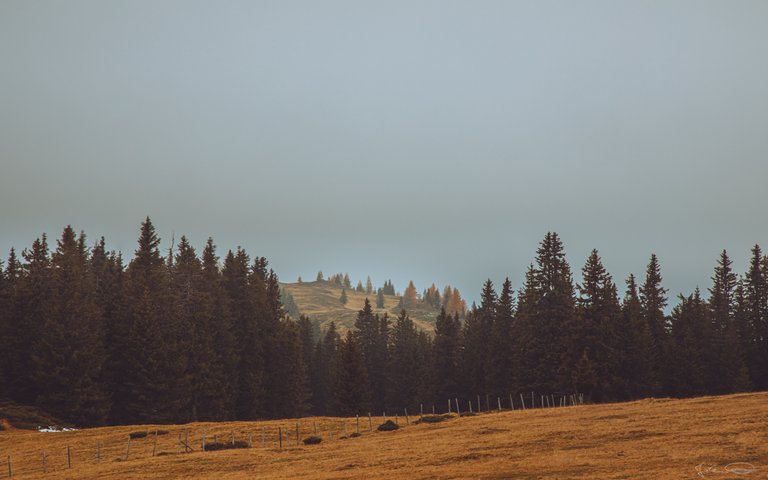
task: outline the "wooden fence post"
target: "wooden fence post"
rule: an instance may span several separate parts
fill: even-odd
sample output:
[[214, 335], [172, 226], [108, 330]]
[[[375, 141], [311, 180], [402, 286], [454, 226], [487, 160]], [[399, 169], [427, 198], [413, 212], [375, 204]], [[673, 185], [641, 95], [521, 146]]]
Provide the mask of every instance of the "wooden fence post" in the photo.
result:
[[[71, 447], [69, 446], [67, 446], [67, 454], [68, 468], [71, 468]], [[130, 437], [129, 438], [130, 440]]]
[[261, 443], [262, 448], [266, 447], [265, 446], [265, 426], [262, 426]]
[[189, 433], [188, 429], [185, 429], [184, 434], [184, 439], [185, 453], [190, 451], [191, 449], [189, 442]]
[[282, 431], [281, 427], [278, 427], [279, 441], [279, 448], [281, 451], [282, 447]]
[[459, 405], [458, 398], [455, 398], [455, 399], [456, 410], [458, 417], [462, 417], [461, 416]]
[[249, 433], [249, 441], [248, 439], [249, 448], [251, 448], [253, 447], [253, 443], [252, 439], [253, 435], [252, 433]]
[[101, 441], [97, 442], [97, 464], [100, 464], [101, 454], [100, 456], [101, 450]]
[[432, 408], [432, 415], [435, 415], [435, 406], [433, 403]]
[[131, 439], [130, 434], [127, 442], [127, 446], [126, 450], [125, 459], [127, 461], [129, 457], [130, 447]]
[[317, 435], [317, 425], [316, 416], [313, 420], [313, 429], [314, 435]]
[[360, 434], [360, 423], [359, 414], [356, 414], [356, 433]]
[[368, 412], [369, 424], [369, 431], [373, 432], [372, 431], [372, 417], [370, 412]]
[[423, 416], [423, 403], [420, 403], [420, 420]]
[[523, 394], [521, 392], [520, 397], [523, 411], [524, 410], [527, 408], [525, 406]]
[[480, 395], [477, 395], [477, 412], [480, 413], [481, 411], [481, 404]]
[[451, 412], [451, 401], [452, 400], [448, 399], [448, 409], [447, 413], [450, 414]]
[[510, 409], [513, 410], [514, 410], [513, 397], [511, 393], [509, 394], [510, 404]]
[[408, 411], [407, 413], [407, 408], [404, 408], [404, 412], [406, 419], [407, 425], [411, 424], [410, 423], [409, 420]]
[[42, 459], [43, 469], [43, 473], [47, 473], [46, 451], [44, 450], [43, 449]]
[[233, 447], [235, 444], [235, 436], [234, 431], [231, 431], [231, 443]]
[[472, 404], [471, 400], [469, 401], [468, 402], [468, 407], [470, 415], [472, 412], [473, 414]]
[[296, 446], [299, 446], [299, 423], [297, 419], [296, 422], [295, 426], [296, 436]]
[[497, 397], [498, 409], [498, 410], [500, 413], [502, 409], [501, 404], [500, 397]]
[[11, 456], [9, 454], [7, 458], [8, 474], [9, 478], [12, 477], [13, 477], [12, 464]]
[[205, 430], [203, 430], [201, 442], [202, 451], [205, 451], [206, 443], [206, 434]]

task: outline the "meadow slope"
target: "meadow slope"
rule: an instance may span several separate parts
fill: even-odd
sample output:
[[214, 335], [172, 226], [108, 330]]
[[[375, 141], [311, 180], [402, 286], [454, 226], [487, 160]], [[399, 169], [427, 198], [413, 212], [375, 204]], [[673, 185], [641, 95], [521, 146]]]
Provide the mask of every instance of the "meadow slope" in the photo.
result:
[[[44, 433], [28, 431], [0, 431], [0, 477], [7, 478], [6, 457], [11, 455], [15, 478], [119, 479], [208, 478], [348, 479], [353, 478], [432, 478], [599, 479], [768, 478], [768, 392], [683, 400], [649, 399], [630, 403], [594, 405], [537, 410], [493, 412], [469, 417], [455, 418], [436, 424], [409, 424], [400, 416], [401, 429], [393, 432], [368, 432], [368, 418], [360, 418], [361, 437], [342, 439], [345, 419], [317, 418], [318, 430], [325, 440], [318, 446], [296, 446], [295, 420], [259, 422], [199, 423], [177, 426], [141, 426], [98, 428], [65, 433]], [[252, 440], [254, 448], [200, 453], [201, 434], [205, 430], [208, 441], [230, 439], [233, 431], [237, 440]], [[157, 437], [156, 457], [152, 457], [154, 435], [132, 441], [126, 461], [127, 439], [130, 431], [165, 429], [170, 433]], [[187, 431], [194, 453], [177, 454], [179, 434]], [[314, 427], [312, 418], [300, 419], [301, 439], [310, 434]], [[277, 447], [277, 427], [287, 433], [282, 450]], [[346, 419], [348, 434], [356, 429], [356, 419]], [[46, 450], [48, 474], [42, 472], [42, 450]], [[101, 464], [96, 464], [96, 445], [101, 442]], [[72, 468], [67, 468], [67, 446], [71, 447]], [[374, 429], [382, 419], [374, 417]], [[266, 433], [262, 447], [262, 432]]]
[[[384, 308], [376, 308], [376, 293], [369, 294], [358, 292], [353, 289], [347, 289], [348, 303], [343, 305], [339, 299], [343, 288], [324, 282], [306, 282], [302, 283], [284, 283], [280, 286], [292, 295], [300, 313], [318, 321], [322, 329], [326, 329], [333, 320], [342, 334], [353, 327], [358, 311], [362, 309], [366, 298], [368, 298], [375, 313], [382, 315], [387, 312], [393, 324], [401, 309], [399, 306], [400, 296], [384, 295]], [[418, 305], [408, 309], [408, 315], [420, 329], [433, 333], [435, 321], [439, 311], [426, 305]]]

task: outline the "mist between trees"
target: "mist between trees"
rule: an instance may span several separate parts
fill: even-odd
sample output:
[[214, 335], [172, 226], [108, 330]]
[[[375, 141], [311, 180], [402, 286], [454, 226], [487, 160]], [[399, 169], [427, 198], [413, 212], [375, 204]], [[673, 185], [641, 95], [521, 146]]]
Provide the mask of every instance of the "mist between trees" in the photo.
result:
[[560, 238], [547, 232], [518, 292], [507, 279], [497, 292], [490, 280], [484, 284], [481, 301], [462, 317], [442, 311], [436, 321], [434, 336], [417, 329], [404, 309], [396, 318], [374, 313], [369, 301], [358, 313], [354, 328], [342, 337], [333, 324], [323, 332], [307, 318], [292, 319], [281, 304], [279, 281], [264, 257], [251, 258], [243, 249], [228, 251], [221, 262], [210, 238], [200, 256], [183, 236], [173, 250], [162, 256], [156, 231], [148, 217], [142, 224], [137, 249], [127, 266], [120, 253], [107, 251], [103, 237], [90, 248], [84, 235], [67, 226], [51, 253], [43, 235], [19, 256], [12, 250], [0, 276], [0, 396], [22, 404], [35, 404], [56, 417], [79, 426], [115, 424], [296, 418], [305, 415], [353, 415], [360, 412], [417, 411], [421, 405], [442, 405], [447, 399], [502, 398], [517, 392], [574, 392], [589, 403], [663, 395], [686, 396], [768, 389], [768, 258], [755, 245], [747, 273], [737, 277], [724, 250], [717, 261], [707, 299], [698, 291], [677, 298], [669, 316], [664, 314], [668, 301], [657, 257], [652, 255], [643, 279], [627, 278], [622, 295], [595, 250], [583, 265], [583, 283], [575, 286]]

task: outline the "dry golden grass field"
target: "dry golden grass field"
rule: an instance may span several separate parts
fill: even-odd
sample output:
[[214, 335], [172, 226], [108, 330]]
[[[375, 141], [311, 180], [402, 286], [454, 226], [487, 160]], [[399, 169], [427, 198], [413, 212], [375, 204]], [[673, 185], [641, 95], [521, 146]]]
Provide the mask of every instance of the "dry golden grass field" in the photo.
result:
[[[342, 305], [339, 299], [342, 291], [341, 287], [333, 286], [326, 282], [305, 282], [303, 283], [285, 283], [280, 285], [293, 296], [301, 314], [319, 320], [320, 325], [324, 330], [331, 321], [335, 321], [338, 329], [342, 334], [353, 327], [358, 312], [363, 306], [367, 297], [374, 308], [374, 312], [380, 314], [388, 313], [393, 323], [400, 310], [398, 306], [400, 296], [384, 295], [384, 309], [376, 309], [376, 293], [368, 294], [357, 292], [352, 289], [347, 289], [348, 303]], [[408, 308], [408, 314], [418, 328], [432, 333], [439, 310], [423, 306]]]
[[[361, 437], [343, 439], [345, 419], [317, 418], [317, 428], [324, 441], [318, 445], [296, 445], [295, 420], [224, 423], [199, 423], [175, 426], [141, 426], [98, 428], [64, 433], [43, 433], [31, 431], [0, 431], [0, 478], [7, 478], [7, 456], [11, 456], [14, 478], [37, 478], [104, 479], [215, 478], [346, 479], [350, 478], [627, 479], [768, 479], [768, 392], [682, 400], [652, 399], [620, 404], [589, 405], [551, 409], [503, 411], [451, 419], [435, 424], [414, 424], [417, 418], [399, 419], [400, 430], [388, 432], [369, 432], [368, 417], [360, 419]], [[237, 440], [252, 441], [252, 448], [200, 452], [203, 431], [208, 441], [229, 441], [233, 432]], [[132, 440], [128, 453], [127, 441], [130, 431], [165, 429], [169, 433], [155, 437]], [[314, 427], [312, 418], [299, 419], [300, 439], [310, 435]], [[179, 435], [188, 435], [193, 453], [179, 453]], [[347, 434], [356, 431], [355, 419], [346, 419]], [[286, 433], [281, 450], [277, 443], [278, 426]], [[96, 464], [97, 443], [101, 443], [101, 464]], [[67, 468], [67, 446], [71, 452], [72, 468]], [[43, 472], [43, 450], [46, 455], [47, 474]], [[373, 417], [374, 430], [382, 419]]]

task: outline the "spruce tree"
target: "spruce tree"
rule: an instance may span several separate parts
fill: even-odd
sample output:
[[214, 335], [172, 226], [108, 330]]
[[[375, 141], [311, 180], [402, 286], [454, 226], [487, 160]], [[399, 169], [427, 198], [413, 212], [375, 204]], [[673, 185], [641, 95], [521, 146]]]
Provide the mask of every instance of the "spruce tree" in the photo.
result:
[[756, 245], [752, 249], [749, 267], [744, 279], [744, 298], [746, 306], [747, 325], [750, 330], [750, 340], [746, 345], [747, 360], [753, 386], [759, 389], [768, 388], [768, 277], [765, 270], [764, 259], [760, 246]]
[[104, 342], [104, 320], [94, 299], [88, 266], [88, 254], [84, 244], [85, 237], [77, 238], [73, 229], [69, 225], [64, 231], [51, 260], [50, 281], [50, 310], [39, 336], [33, 344], [33, 377], [38, 389], [37, 405], [59, 418], [65, 418], [78, 425], [87, 426], [101, 425], [105, 423], [110, 408], [108, 396], [101, 383], [102, 369], [106, 360], [106, 352]]
[[709, 290], [710, 294], [709, 305], [711, 318], [712, 350], [714, 361], [707, 370], [707, 384], [711, 392], [724, 393], [731, 391], [731, 381], [738, 376], [738, 372], [742, 362], [738, 338], [735, 334], [733, 323], [735, 291], [738, 280], [736, 275], [732, 270], [732, 262], [724, 249], [720, 255], [712, 277], [712, 286]]
[[[591, 401], [615, 400], [620, 397], [625, 387], [621, 379], [620, 371], [621, 357], [619, 336], [620, 322], [620, 307], [615, 284], [603, 265], [597, 250], [592, 250], [582, 271], [583, 282], [578, 286], [579, 292], [576, 311], [570, 328], [563, 368], [567, 369], [569, 364], [577, 366], [572, 375], [574, 390], [584, 394]], [[594, 380], [595, 384], [588, 384], [586, 380]], [[588, 371], [580, 370], [587, 367]]]
[[451, 317], [443, 308], [436, 319], [435, 330], [433, 365], [432, 369], [434, 377], [434, 390], [437, 402], [455, 398], [466, 393], [461, 391], [457, 375], [460, 366], [461, 356], [461, 324], [457, 315]]
[[382, 318], [374, 314], [369, 300], [366, 298], [363, 308], [358, 313], [355, 323], [355, 337], [363, 357], [369, 385], [370, 399], [375, 411], [383, 410], [386, 405], [386, 389], [388, 360], [389, 322], [386, 313]]
[[337, 364], [334, 394], [335, 406], [334, 410], [336, 414], [343, 416], [349, 416], [371, 412], [371, 392], [369, 388], [369, 380], [362, 351], [357, 339], [350, 330], [339, 346], [339, 359]]
[[649, 394], [652, 388], [653, 380], [651, 360], [654, 356], [654, 343], [650, 328], [643, 316], [637, 285], [634, 275], [630, 274], [626, 282], [627, 287], [622, 305], [622, 325], [619, 331], [620, 335], [619, 339], [620, 349], [624, 354], [620, 365], [621, 377], [625, 382], [625, 398], [638, 398]]
[[346, 291], [346, 288], [342, 288], [342, 291], [339, 300], [342, 305], [346, 305], [348, 303], [348, 299]]
[[565, 353], [569, 326], [572, 325], [574, 313], [574, 290], [570, 267], [566, 260], [562, 242], [556, 233], [548, 232], [537, 250], [536, 266], [527, 277], [520, 304], [520, 335], [518, 346], [523, 353], [521, 367], [527, 371], [520, 376], [526, 380], [521, 386], [525, 391], [554, 392], [566, 392], [571, 386], [571, 372], [569, 368], [562, 369], [562, 358]]
[[650, 394], [661, 393], [665, 368], [667, 359], [667, 335], [668, 325], [664, 310], [667, 304], [666, 289], [661, 286], [662, 279], [657, 256], [652, 253], [646, 272], [646, 278], [644, 283], [639, 289], [642, 315], [650, 330], [653, 344], [650, 352], [652, 356], [649, 360], [651, 365], [650, 388]]
[[670, 361], [666, 368], [669, 372], [667, 390], [674, 395], [686, 397], [703, 394], [706, 390], [705, 374], [707, 367], [704, 356], [709, 346], [706, 342], [708, 327], [708, 321], [707, 308], [697, 288], [694, 294], [687, 297], [679, 295], [680, 303], [673, 308], [671, 316], [671, 330], [670, 335], [671, 347], [669, 357]]
[[264, 394], [262, 387], [264, 380], [263, 342], [261, 336], [264, 329], [261, 318], [266, 307], [266, 291], [265, 282], [262, 272], [252, 273], [250, 267], [250, 258], [243, 249], [239, 248], [235, 252], [229, 251], [225, 258], [222, 273], [222, 284], [231, 316], [233, 329], [236, 334], [237, 381], [236, 390], [235, 412], [237, 420], [254, 420], [263, 416]]
[[370, 276], [368, 276], [366, 282], [365, 288], [365, 292], [367, 295], [371, 295], [373, 292], [373, 285]]
[[377, 293], [376, 308], [381, 309], [385, 308], [385, 301], [384, 296], [383, 289], [380, 288]]
[[408, 316], [405, 310], [401, 310], [400, 314], [396, 320], [391, 333], [391, 346], [389, 358], [388, 400], [387, 405], [399, 411], [404, 408], [412, 407], [418, 403], [417, 397], [420, 392], [420, 385], [425, 374], [423, 370], [424, 364], [420, 362], [419, 340], [417, 331], [413, 322]]
[[490, 329], [488, 348], [488, 369], [487, 376], [488, 382], [487, 389], [491, 395], [505, 397], [511, 393], [513, 386], [513, 347], [514, 295], [510, 279], [506, 278], [503, 284]]
[[463, 335], [463, 355], [462, 362], [463, 379], [466, 395], [473, 396], [478, 394], [483, 395], [497, 392], [489, 392], [487, 382], [489, 354], [488, 348], [490, 340], [492, 326], [496, 313], [498, 299], [490, 278], [484, 284], [481, 295], [481, 306], [469, 315], [464, 326]]
[[[16, 402], [29, 405], [34, 404], [40, 392], [35, 381], [30, 381], [30, 374], [35, 371], [33, 355], [35, 345], [42, 333], [43, 327], [52, 313], [51, 280], [50, 270], [51, 264], [46, 234], [43, 234], [40, 238], [36, 239], [29, 250], [25, 249], [21, 254], [24, 260], [18, 280], [14, 314], [10, 320], [9, 328], [10, 338], [4, 348], [8, 348], [9, 356], [12, 360], [8, 367], [8, 395]], [[9, 259], [8, 270], [14, 262]]]

